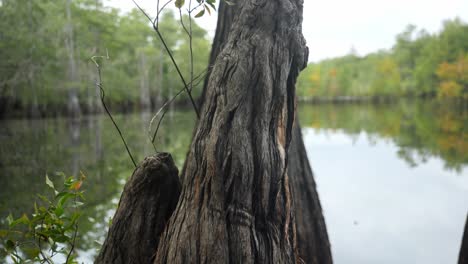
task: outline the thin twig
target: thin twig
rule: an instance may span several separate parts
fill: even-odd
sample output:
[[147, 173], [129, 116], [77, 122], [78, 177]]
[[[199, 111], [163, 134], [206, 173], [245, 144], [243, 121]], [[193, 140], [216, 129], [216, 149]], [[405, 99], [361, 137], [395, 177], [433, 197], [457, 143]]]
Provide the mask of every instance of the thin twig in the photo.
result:
[[199, 120], [200, 116], [198, 109], [191, 93], [193, 89], [195, 80], [203, 74], [207, 72], [208, 68], [195, 78], [194, 77], [193, 53], [192, 18], [191, 13], [202, 5], [205, 1], [201, 1], [197, 6], [192, 9], [192, 0], [189, 1], [188, 13], [189, 19], [189, 29], [187, 29], [182, 16], [181, 8], [179, 8], [180, 23], [187, 34], [189, 38], [190, 60], [190, 81], [188, 85], [185, 80], [175, 59], [164, 38], [159, 29], [159, 17], [161, 13], [170, 2], [174, 1], [172, 0], [167, 1], [160, 9], [160, 0], [156, 0], [157, 12], [154, 20], [140, 7], [136, 1], [132, 0], [136, 6], [152, 24], [153, 28], [164, 47], [172, 62], [184, 86], [174, 97], [165, 102], [152, 119], [151, 119], [148, 132], [151, 132], [151, 127], [156, 117], [162, 112], [162, 114], [158, 121], [156, 129], [151, 140], [151, 142], [156, 152], [157, 150], [154, 142], [162, 122], [168, 110], [167, 106], [173, 103], [176, 98], [185, 90], [189, 97], [197, 117]]
[[159, 30], [155, 27], [154, 28], [156, 32], [167, 52], [173, 64], [174, 65], [179, 76], [184, 85], [184, 87], [190, 99], [195, 112], [196, 112], [197, 118], [199, 119], [200, 117], [198, 109], [189, 89], [187, 83], [180, 70], [173, 56], [164, 39]]
[[[41, 236], [42, 235], [38, 236], [38, 245], [40, 254], [45, 261], [50, 264], [52, 264], [52, 261], [46, 256], [45, 255], [43, 251], [42, 252], [41, 240]], [[40, 224], [41, 229], [41, 233], [43, 231], [44, 219], [45, 221], [44, 216], [41, 220], [41, 226]], [[50, 204], [49, 207], [50, 209]]]
[[191, 13], [195, 10], [197, 9], [204, 4], [204, 1], [201, 1], [198, 5], [191, 9], [190, 10], [190, 6], [188, 11]]
[[[102, 84], [101, 69], [100, 65], [99, 65], [95, 59], [96, 58], [101, 57], [105, 57], [103, 56], [94, 56], [90, 59], [95, 63], [98, 73], [98, 80], [96, 84], [99, 89], [100, 89], [101, 95], [101, 102], [107, 114], [108, 115], [119, 134], [122, 141], [125, 147], [127, 152], [131, 159], [135, 167], [137, 167], [137, 165], [126, 142], [120, 129], [116, 123], [105, 102], [105, 92]], [[109, 58], [108, 54], [107, 53], [107, 58]]]
[[[157, 16], [155, 20], [153, 22], [152, 20], [148, 14], [137, 4], [135, 0], [132, 0], [140, 11], [146, 16], [148, 20], [152, 22], [153, 29], [154, 29], [157, 34], [158, 37], [162, 43], [171, 60], [172, 63], [176, 69], [177, 72], [191, 101], [193, 108], [196, 113], [198, 120], [200, 117], [199, 112], [190, 90], [185, 79], [182, 74], [178, 65], [173, 55], [160, 31], [158, 26], [159, 20], [159, 16]], [[159, 13], [163, 8], [160, 10], [158, 10], [158, 14], [160, 14]], [[157, 0], [159, 6], [159, 0], [158, 1]]]
[[[153, 117], [150, 122], [149, 129], [148, 127], [148, 132], [151, 132], [151, 128], [153, 123], [156, 118], [161, 112], [162, 110], [162, 114], [159, 120], [155, 131], [152, 137], [151, 142], [156, 152], [158, 152], [154, 143], [162, 121], [169, 108], [166, 107], [171, 104], [172, 104], [177, 97], [183, 92], [184, 92], [184, 88], [180, 90], [173, 96], [173, 97], [164, 103]], [[205, 78], [208, 72], [208, 68], [204, 69], [199, 75], [194, 78], [194, 82], [196, 79], [197, 81], [198, 82], [193, 85], [195, 86], [199, 85], [201, 81]]]
[[179, 10], [179, 16], [180, 22], [182, 26], [182, 27], [186, 33], [186, 34], [190, 36], [190, 33], [186, 27], [184, 22], [183, 21], [182, 16], [183, 18], [182, 13], [182, 11], [180, 7]]
[[168, 4], [172, 2], [174, 0], [170, 0], [164, 4], [161, 8], [161, 9], [158, 10], [156, 18], [158, 23], [159, 21], [159, 16], [160, 14]]
[[[78, 224], [75, 223], [75, 228], [73, 236], [73, 242], [70, 243], [70, 245], [71, 247], [66, 259], [66, 262], [64, 263], [69, 263], [69, 260], [74, 249], [76, 243], [76, 239], [78, 230]], [[76, 211], [76, 203], [77, 197], [75, 192], [74, 202], [75, 208]]]
[[193, 80], [193, 51], [192, 40], [193, 42], [192, 33], [192, 19], [191, 10], [192, 0], [189, 0], [189, 9], [188, 13], [189, 17], [189, 41], [190, 59], [190, 75], [191, 79], [190, 92], [191, 92], [193, 88], [192, 84]]
[[[137, 7], [146, 17], [152, 24], [153, 22], [153, 21], [149, 15], [141, 8], [135, 0], [132, 0], [133, 2]], [[159, 1], [158, 2], [159, 4]]]

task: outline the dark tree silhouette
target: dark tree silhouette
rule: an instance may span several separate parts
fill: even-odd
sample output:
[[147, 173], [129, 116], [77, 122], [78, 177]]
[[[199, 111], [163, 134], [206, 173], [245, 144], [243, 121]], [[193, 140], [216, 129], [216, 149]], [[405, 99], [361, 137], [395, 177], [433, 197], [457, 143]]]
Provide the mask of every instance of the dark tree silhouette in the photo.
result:
[[[309, 163], [302, 137], [300, 125], [296, 116], [292, 134], [292, 141], [288, 152], [289, 156], [288, 171], [293, 192], [293, 199], [296, 209], [297, 237], [300, 257], [307, 263], [332, 263], [332, 259], [329, 240], [320, 202], [312, 170]], [[238, 15], [241, 7], [244, 0], [238, 0], [236, 5], [228, 5], [223, 1], [220, 2], [218, 10], [218, 20], [216, 30], [209, 61], [210, 69], [214, 64], [217, 57], [228, 38], [232, 23], [236, 15]], [[202, 106], [207, 92], [208, 81], [205, 82], [200, 102]], [[207, 81], [210, 75], [208, 73]]]
[[460, 249], [459, 256], [458, 264], [468, 264], [468, 215], [467, 213], [467, 218], [466, 220], [464, 232], [462, 237], [462, 241]]
[[[231, 7], [221, 3], [217, 31], [211, 57], [212, 68], [203, 92], [200, 116], [182, 174], [182, 190], [175, 210], [165, 226], [164, 233], [157, 236], [142, 248], [137, 248], [147, 257], [149, 252], [154, 252], [154, 263], [297, 263], [304, 260], [308, 263], [332, 263], [327, 234], [315, 185], [296, 118], [295, 83], [299, 72], [306, 66], [308, 53], [302, 33], [302, 0], [241, 0]], [[120, 236], [112, 235], [114, 222], [101, 253], [105, 252], [105, 247], [118, 249], [126, 243], [125, 239], [111, 239]], [[130, 240], [142, 235], [140, 227], [125, 230], [121, 228], [120, 232], [132, 233], [134, 229], [138, 230]], [[132, 194], [139, 199], [147, 199], [148, 195], [159, 196], [161, 189], [145, 195]], [[112, 263], [112, 253], [108, 257], [98, 258], [98, 263]], [[115, 219], [122, 210], [122, 199], [126, 194], [125, 190]], [[137, 221], [126, 221], [141, 227], [146, 228]], [[127, 263], [138, 263], [136, 259], [129, 258]], [[159, 229], [151, 231], [159, 234]], [[152, 226], [161, 226], [159, 222]]]

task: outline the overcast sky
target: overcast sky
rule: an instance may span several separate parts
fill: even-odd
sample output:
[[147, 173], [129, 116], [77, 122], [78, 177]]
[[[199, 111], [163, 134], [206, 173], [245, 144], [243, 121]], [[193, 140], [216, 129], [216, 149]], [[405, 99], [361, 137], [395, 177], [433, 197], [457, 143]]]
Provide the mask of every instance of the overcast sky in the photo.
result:
[[[317, 61], [327, 58], [345, 55], [354, 47], [358, 54], [362, 55], [382, 49], [390, 49], [394, 43], [395, 36], [403, 31], [407, 24], [413, 24], [430, 32], [440, 31], [443, 20], [459, 17], [464, 21], [468, 23], [468, 0], [346, 0], [304, 0], [304, 15], [303, 32], [310, 50], [309, 61]], [[206, 15], [197, 20], [213, 37], [216, 25], [216, 14], [210, 16]], [[132, 0], [108, 0], [108, 5], [119, 8], [125, 11], [134, 7]], [[136, 0], [139, 4], [150, 12], [154, 10], [155, 0]]]

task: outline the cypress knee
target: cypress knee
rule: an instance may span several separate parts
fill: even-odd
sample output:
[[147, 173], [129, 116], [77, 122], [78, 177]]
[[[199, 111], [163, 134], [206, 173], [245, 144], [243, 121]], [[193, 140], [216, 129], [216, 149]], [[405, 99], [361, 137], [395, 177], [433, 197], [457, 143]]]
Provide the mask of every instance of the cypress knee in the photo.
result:
[[132, 263], [151, 263], [153, 257], [158, 246], [160, 236], [177, 203], [180, 193], [181, 187], [178, 175], [178, 171], [170, 154], [166, 153], [157, 153], [159, 154], [145, 158], [134, 171], [132, 176], [125, 186], [116, 212], [113, 219], [106, 239], [96, 260], [96, 263], [109, 263], [116, 264], [123, 263], [127, 264]]

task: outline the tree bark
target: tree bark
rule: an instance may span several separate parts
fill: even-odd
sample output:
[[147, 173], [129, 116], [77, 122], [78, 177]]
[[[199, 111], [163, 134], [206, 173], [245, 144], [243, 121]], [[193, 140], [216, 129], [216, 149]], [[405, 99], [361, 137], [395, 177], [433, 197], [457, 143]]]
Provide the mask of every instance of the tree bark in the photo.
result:
[[[102, 260], [120, 260], [130, 262], [138, 255], [150, 256], [157, 247], [155, 263], [192, 263], [196, 262], [217, 263], [296, 263], [304, 260], [308, 263], [332, 263], [327, 233], [315, 185], [302, 140], [299, 123], [294, 122], [295, 108], [295, 81], [299, 72], [307, 64], [307, 49], [301, 33], [302, 11], [302, 0], [270, 1], [238, 0], [246, 2], [232, 7], [220, 2], [218, 26], [210, 60], [212, 74], [205, 86], [202, 98], [202, 116], [198, 124], [182, 175], [183, 191], [176, 209], [165, 230], [158, 247], [136, 245], [133, 241], [139, 241], [142, 235], [155, 233], [145, 228], [126, 230], [122, 227], [134, 226], [128, 223], [141, 219], [117, 221], [126, 210], [120, 205], [97, 263], [110, 263]], [[134, 195], [134, 204], [145, 199], [146, 195]], [[165, 218], [151, 220], [152, 224], [166, 222]], [[131, 208], [150, 208], [149, 203]], [[294, 204], [300, 208], [300, 212], [294, 213]], [[155, 236], [157, 246], [160, 235]], [[147, 257], [137, 261], [147, 262]], [[300, 232], [296, 233], [296, 223]]]
[[[292, 195], [296, 210], [297, 236], [298, 240], [299, 254], [305, 263], [333, 263], [332, 258], [329, 240], [320, 202], [312, 170], [309, 163], [302, 137], [301, 128], [297, 117], [292, 134], [292, 141], [289, 149], [289, 153], [288, 173], [290, 177], [290, 182], [293, 189]], [[218, 11], [218, 21], [209, 61], [209, 72], [206, 78], [200, 102], [201, 107], [206, 100], [207, 89], [211, 71], [217, 57], [227, 41], [235, 17], [239, 15], [240, 9], [244, 0], [238, 0], [236, 5], [227, 5], [224, 1], [220, 1]], [[184, 175], [185, 165], [182, 175]]]
[[309, 163], [302, 136], [301, 128], [297, 119], [293, 129], [292, 142], [289, 151], [289, 159], [288, 170], [291, 180], [290, 180], [293, 191], [293, 199], [295, 206], [298, 244], [300, 257], [307, 263], [312, 264], [333, 263], [328, 235], [316, 186], [312, 170]]
[[468, 264], [468, 216], [467, 214], [466, 224], [465, 222], [465, 227], [462, 239], [462, 242], [460, 250], [458, 264]]
[[155, 263], [294, 263], [298, 261], [293, 206], [287, 168], [287, 150], [290, 144], [295, 108], [295, 83], [298, 73], [307, 64], [307, 50], [302, 33], [302, 0], [246, 0], [240, 7], [240, 12], [233, 24], [226, 44], [216, 59], [208, 85], [205, 103], [188, 156], [182, 192], [178, 205], [159, 243]]
[[218, 17], [216, 30], [214, 39], [212, 44], [209, 61], [207, 75], [204, 84], [203, 88], [202, 93], [199, 99], [199, 105], [202, 106], [205, 100], [209, 77], [210, 79], [212, 69], [216, 59], [227, 41], [230, 31], [234, 17], [238, 15], [240, 10], [241, 5], [244, 0], [238, 0], [236, 5], [227, 5], [224, 0], [220, 0], [218, 10]]
[[171, 155], [166, 153], [160, 153], [154, 156], [147, 157], [135, 170], [132, 176], [125, 186], [121, 198], [106, 239], [95, 262], [98, 263], [121, 264], [140, 263], [151, 263], [162, 232], [177, 203], [180, 193], [181, 187], [178, 176], [178, 171], [174, 164]]

